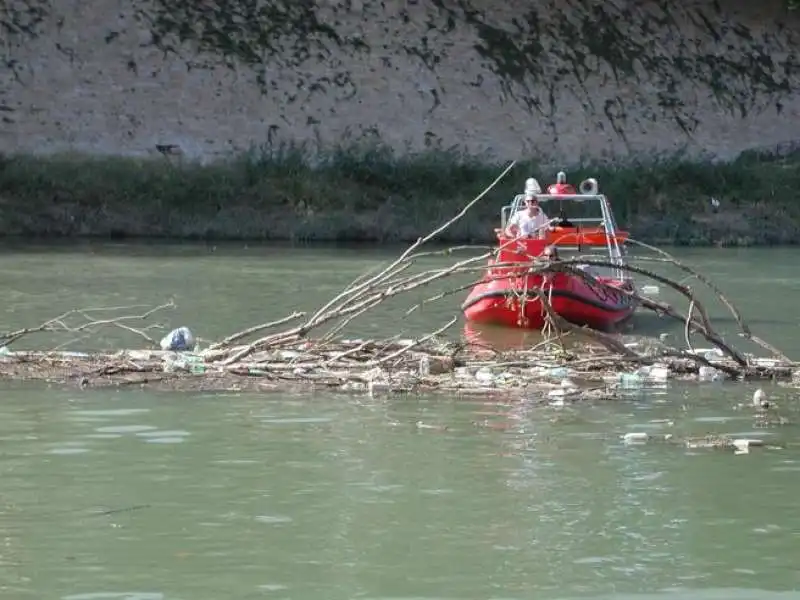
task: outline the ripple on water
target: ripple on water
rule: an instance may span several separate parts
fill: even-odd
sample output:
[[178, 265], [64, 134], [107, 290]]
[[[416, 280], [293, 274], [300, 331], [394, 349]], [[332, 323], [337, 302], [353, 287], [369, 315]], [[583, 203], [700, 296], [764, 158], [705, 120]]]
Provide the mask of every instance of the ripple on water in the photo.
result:
[[60, 455], [69, 455], [82, 454], [91, 451], [87, 448], [75, 447], [60, 447], [49, 450], [49, 454]]
[[400, 491], [405, 489], [404, 484], [376, 484], [372, 482], [359, 482], [350, 484], [353, 487], [357, 487], [376, 492], [387, 492]]
[[176, 444], [184, 442], [186, 437], [190, 435], [190, 432], [183, 430], [160, 430], [154, 427], [146, 427], [133, 432], [138, 437], [142, 438], [146, 443], [167, 444]]
[[779, 525], [773, 524], [769, 524], [765, 526], [753, 528], [752, 531], [755, 533], [771, 533], [784, 530]]
[[278, 591], [287, 590], [288, 588], [287, 586], [279, 584], [263, 584], [258, 586], [258, 589], [264, 591]]
[[176, 444], [183, 443], [186, 439], [183, 437], [153, 437], [145, 439], [145, 443], [162, 444]]
[[[800, 596], [797, 592], [776, 592], [758, 589], [722, 588], [711, 588], [699, 589], [676, 587], [662, 589], [654, 593], [604, 595], [590, 596], [591, 600], [716, 600], [798, 600]], [[559, 600], [575, 600], [575, 597], [560, 597]]]
[[728, 436], [733, 437], [740, 437], [754, 439], [758, 439], [770, 437], [775, 437], [777, 433], [766, 431], [760, 431], [749, 431], [731, 432], [727, 433]]
[[79, 441], [65, 441], [61, 442], [46, 444], [50, 449], [48, 450], [48, 454], [63, 455], [82, 454], [91, 451]]
[[563, 437], [567, 437], [585, 440], [603, 440], [607, 438], [609, 434], [602, 432], [569, 432], [563, 434]]
[[695, 422], [704, 423], [725, 423], [737, 420], [745, 420], [749, 417], [733, 416], [707, 416], [703, 417], [697, 417], [693, 419]]
[[94, 430], [98, 433], [112, 433], [116, 434], [135, 433], [156, 430], [156, 427], [145, 425], [120, 425], [118, 426], [110, 426], [97, 428]]
[[617, 563], [622, 561], [621, 557], [615, 556], [587, 556], [589, 557], [579, 558], [574, 560], [573, 563], [576, 564], [583, 564], [596, 565], [613, 563]]
[[95, 592], [97, 593], [76, 594], [72, 595], [62, 596], [61, 600], [165, 600], [164, 593], [154, 592]]
[[268, 524], [279, 524], [292, 522], [292, 519], [290, 517], [277, 515], [260, 515], [255, 517], [255, 520], [258, 522]]
[[261, 422], [271, 424], [299, 424], [322, 423], [332, 422], [332, 419], [323, 417], [296, 417], [294, 418], [260, 418]]
[[[414, 596], [410, 597], [400, 596], [382, 596], [378, 597], [372, 597], [361, 599], [364, 600], [456, 600], [455, 598], [442, 596]], [[491, 600], [520, 600], [516, 598], [504, 598], [492, 597]]]
[[150, 412], [151, 409], [147, 408], [123, 408], [119, 409], [93, 410], [75, 410], [71, 412], [71, 416], [103, 417], [126, 416]]
[[182, 430], [153, 430], [149, 431], [136, 432], [136, 435], [140, 437], [182, 437], [189, 436], [190, 432]]

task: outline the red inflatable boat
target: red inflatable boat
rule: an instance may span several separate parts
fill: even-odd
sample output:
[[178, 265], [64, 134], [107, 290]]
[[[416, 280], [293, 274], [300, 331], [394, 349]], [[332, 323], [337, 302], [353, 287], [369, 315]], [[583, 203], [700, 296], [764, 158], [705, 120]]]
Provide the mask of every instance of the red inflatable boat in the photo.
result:
[[[629, 234], [618, 231], [607, 198], [597, 193], [597, 182], [589, 178], [580, 185], [580, 193], [567, 195], [541, 194], [538, 184], [533, 178], [526, 181], [526, 193], [534, 192], [543, 211], [555, 205], [560, 214], [553, 230], [544, 230], [535, 237], [511, 237], [505, 231], [508, 218], [521, 209], [525, 197], [518, 195], [510, 206], [504, 207], [501, 216], [503, 228], [496, 230], [499, 248], [489, 263], [486, 275], [472, 290], [462, 306], [466, 319], [471, 322], [540, 330], [545, 324], [545, 312], [536, 290], [543, 292], [556, 313], [574, 324], [611, 332], [630, 318], [638, 305], [632, 294], [634, 284], [630, 274], [621, 268], [625, 265], [624, 244]], [[529, 267], [542, 261], [573, 258], [587, 254], [610, 263], [613, 269], [577, 265], [591, 276], [587, 278], [568, 273], [529, 274]], [[567, 206], [570, 214], [569, 218], [565, 215]]]

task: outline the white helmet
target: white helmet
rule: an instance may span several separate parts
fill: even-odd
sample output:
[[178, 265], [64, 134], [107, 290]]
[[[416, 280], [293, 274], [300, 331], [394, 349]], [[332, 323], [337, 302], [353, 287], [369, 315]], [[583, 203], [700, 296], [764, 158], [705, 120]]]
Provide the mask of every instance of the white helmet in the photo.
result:
[[542, 190], [538, 182], [535, 178], [527, 178], [525, 185], [525, 189], [524, 193], [526, 198], [530, 198], [536, 195], [541, 194]]

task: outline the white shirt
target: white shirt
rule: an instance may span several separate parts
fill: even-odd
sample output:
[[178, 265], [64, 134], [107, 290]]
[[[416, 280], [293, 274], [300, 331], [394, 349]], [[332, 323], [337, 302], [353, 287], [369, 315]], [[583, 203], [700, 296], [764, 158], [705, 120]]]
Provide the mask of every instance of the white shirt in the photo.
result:
[[537, 236], [535, 237], [543, 236], [549, 224], [549, 220], [547, 216], [541, 208], [535, 215], [531, 216], [528, 209], [524, 208], [513, 215], [509, 221], [507, 228], [513, 225], [517, 225], [519, 229], [518, 236]]

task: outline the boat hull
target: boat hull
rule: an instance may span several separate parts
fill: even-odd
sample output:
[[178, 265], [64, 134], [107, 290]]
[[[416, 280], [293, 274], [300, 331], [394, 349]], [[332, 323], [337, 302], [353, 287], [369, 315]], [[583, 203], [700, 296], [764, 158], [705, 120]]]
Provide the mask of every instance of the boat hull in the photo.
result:
[[461, 307], [466, 319], [471, 322], [529, 329], [542, 329], [545, 323], [545, 311], [535, 290], [542, 289], [549, 300], [554, 312], [573, 324], [603, 331], [613, 331], [626, 322], [634, 313], [637, 305], [635, 298], [626, 292], [632, 291], [629, 283], [606, 281], [606, 285], [589, 282], [579, 276], [560, 273], [549, 276], [546, 281], [539, 275], [484, 280], [473, 288]]

